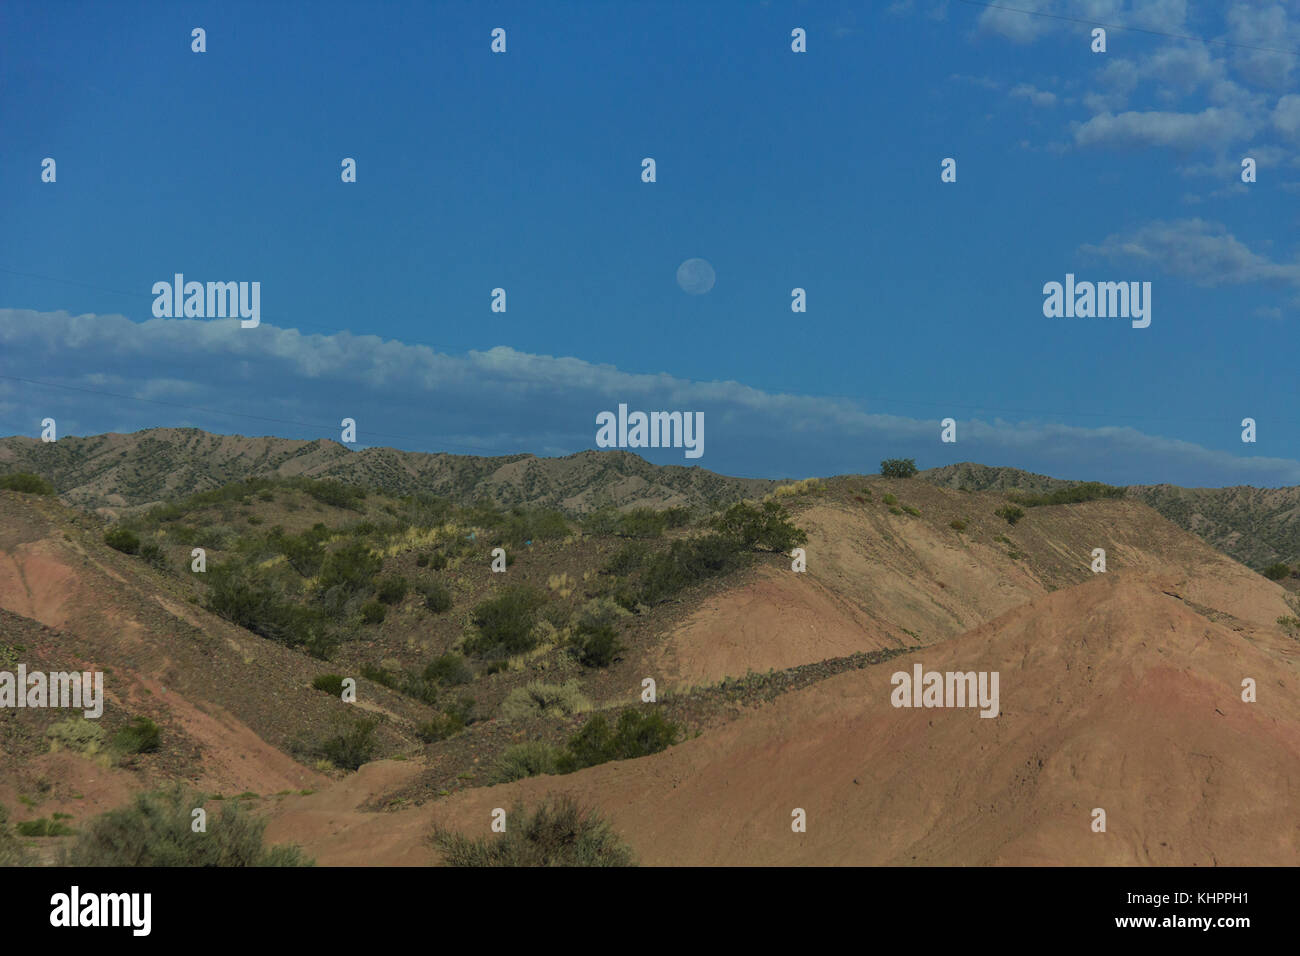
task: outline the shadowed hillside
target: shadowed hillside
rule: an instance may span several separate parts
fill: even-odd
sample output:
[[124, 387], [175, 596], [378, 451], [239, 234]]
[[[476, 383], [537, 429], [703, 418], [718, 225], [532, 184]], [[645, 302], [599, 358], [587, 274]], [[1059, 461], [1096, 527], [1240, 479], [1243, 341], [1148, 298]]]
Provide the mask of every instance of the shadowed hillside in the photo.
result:
[[159, 428], [130, 433], [62, 438], [52, 444], [21, 436], [0, 439], [0, 472], [34, 472], [53, 482], [63, 501], [85, 508], [117, 513], [251, 478], [294, 477], [330, 478], [399, 495], [425, 491], [465, 503], [484, 498], [499, 506], [545, 506], [580, 515], [602, 506], [714, 507], [771, 490], [776, 482], [726, 477], [696, 467], [656, 466], [631, 453], [620, 451], [586, 451], [562, 458], [537, 458], [531, 455], [485, 457], [409, 452], [377, 447], [354, 451], [328, 439], [310, 441], [214, 434], [196, 429]]

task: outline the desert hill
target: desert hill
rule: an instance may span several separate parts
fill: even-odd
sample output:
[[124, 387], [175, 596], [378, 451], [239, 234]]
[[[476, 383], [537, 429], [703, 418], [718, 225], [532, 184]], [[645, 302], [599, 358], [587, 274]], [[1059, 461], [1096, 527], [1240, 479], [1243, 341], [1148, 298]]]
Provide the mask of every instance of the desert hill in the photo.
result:
[[[1300, 566], [1300, 487], [1258, 488], [1243, 486], [1220, 488], [1187, 488], [1166, 484], [1129, 486], [1126, 495], [1146, 503], [1179, 526], [1199, 536], [1219, 550], [1258, 570], [1279, 562]], [[1009, 468], [997, 468], [971, 463], [961, 463], [920, 472], [918, 477], [945, 487], [1004, 491], [1049, 492], [1070, 486], [1071, 482]]]
[[0, 439], [0, 472], [35, 472], [53, 483], [66, 503], [117, 514], [250, 478], [289, 477], [329, 478], [394, 494], [433, 493], [465, 504], [485, 497], [498, 506], [550, 507], [581, 515], [602, 506], [651, 505], [659, 507], [712, 507], [770, 491], [777, 483], [765, 480], [732, 478], [689, 466], [656, 466], [631, 453], [620, 451], [587, 451], [560, 458], [543, 459], [530, 455], [485, 457], [407, 452], [378, 446], [355, 451], [329, 439], [311, 441], [215, 434], [195, 429], [155, 428], [131, 433], [62, 438], [53, 444], [18, 435]]

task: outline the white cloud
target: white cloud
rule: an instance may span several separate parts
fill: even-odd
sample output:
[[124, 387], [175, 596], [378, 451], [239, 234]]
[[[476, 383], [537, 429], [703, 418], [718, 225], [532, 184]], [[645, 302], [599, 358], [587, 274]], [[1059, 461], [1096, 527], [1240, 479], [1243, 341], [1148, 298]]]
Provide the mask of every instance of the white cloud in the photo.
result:
[[1230, 285], [1274, 280], [1300, 286], [1300, 261], [1289, 263], [1276, 262], [1252, 251], [1220, 224], [1198, 219], [1151, 222], [1128, 235], [1112, 234], [1099, 244], [1081, 246], [1079, 251], [1122, 262], [1137, 262], [1157, 266], [1167, 273], [1187, 278], [1202, 286]]
[[1102, 113], [1075, 127], [1074, 142], [1080, 146], [1160, 146], [1191, 150], [1211, 144], [1217, 145], [1253, 135], [1257, 126], [1238, 111], [1210, 106], [1199, 113], [1186, 113], [1155, 111], [1139, 112], [1132, 111], [1119, 114]]
[[[697, 382], [664, 373], [636, 374], [575, 358], [528, 354], [504, 346], [455, 356], [371, 335], [305, 335], [264, 322], [257, 330], [241, 330], [235, 320], [152, 320], [138, 323], [121, 316], [0, 310], [0, 347], [9, 360], [5, 370], [38, 369], [31, 378], [132, 396], [132, 400], [0, 379], [0, 408], [5, 426], [30, 433], [46, 414], [58, 418], [63, 435], [168, 425], [192, 425], [219, 432], [251, 431], [297, 438], [338, 437], [338, 423], [344, 415], [358, 420], [360, 443], [481, 454], [564, 454], [594, 446], [595, 414], [625, 401], [633, 408], [705, 411], [707, 453], [697, 464], [717, 471], [775, 477], [864, 471], [889, 455], [916, 457], [925, 466], [972, 459], [1072, 477], [1127, 483], [1167, 481], [1188, 484], [1300, 484], [1300, 462], [1281, 459], [1243, 458], [1127, 428], [1085, 428], [1056, 423], [961, 419], [960, 457], [936, 441], [939, 411], [923, 420], [875, 411], [849, 400], [767, 392], [736, 382]], [[679, 452], [644, 453], [658, 463], [685, 463]]]

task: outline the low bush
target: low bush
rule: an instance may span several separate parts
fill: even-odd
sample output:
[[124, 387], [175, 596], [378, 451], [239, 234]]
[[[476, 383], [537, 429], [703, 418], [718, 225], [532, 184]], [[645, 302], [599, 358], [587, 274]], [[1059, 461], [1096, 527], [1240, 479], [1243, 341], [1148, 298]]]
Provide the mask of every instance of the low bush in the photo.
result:
[[453, 600], [451, 592], [447, 586], [440, 581], [425, 582], [420, 588], [424, 598], [426, 608], [435, 613], [444, 613], [452, 608]]
[[557, 771], [567, 773], [613, 760], [633, 759], [659, 752], [676, 743], [680, 732], [678, 727], [665, 719], [659, 711], [640, 712], [634, 708], [622, 712], [615, 727], [611, 728], [603, 715], [594, 715], [568, 742], [566, 751], [557, 758]]
[[17, 472], [0, 476], [0, 489], [8, 490], [25, 493], [50, 496], [55, 494], [55, 490], [52, 484], [39, 476], [31, 473]]
[[1005, 505], [994, 512], [998, 517], [1002, 517], [1011, 525], [1015, 525], [1020, 519], [1024, 517], [1024, 512], [1021, 508], [1014, 505]]
[[192, 832], [192, 811], [204, 804], [206, 797], [178, 786], [164, 792], [139, 794], [130, 806], [105, 813], [86, 825], [65, 855], [64, 864], [79, 867], [172, 867], [313, 866], [297, 847], [289, 845], [264, 846], [263, 836], [267, 821], [248, 814], [237, 802], [223, 803], [221, 812], [209, 814], [206, 832]]
[[1276, 563], [1264, 569], [1263, 574], [1266, 578], [1276, 581], [1284, 579], [1290, 575], [1290, 568], [1287, 564], [1281, 563]]
[[473, 609], [471, 620], [478, 630], [478, 634], [466, 644], [472, 653], [487, 656], [514, 655], [532, 649], [537, 643], [536, 633], [539, 609], [548, 601], [545, 594], [527, 585], [513, 585], [507, 587], [500, 595], [482, 602]]
[[144, 716], [137, 716], [130, 725], [119, 730], [111, 739], [111, 748], [122, 755], [126, 755], [155, 752], [160, 748], [161, 732], [156, 723]]
[[542, 741], [529, 741], [507, 747], [495, 765], [490, 782], [494, 784], [511, 782], [529, 777], [556, 773], [556, 758], [560, 753], [559, 749]]
[[635, 865], [634, 855], [595, 811], [582, 808], [567, 794], [554, 804], [545, 801], [531, 814], [518, 804], [508, 811], [506, 833], [473, 839], [440, 827], [435, 828], [432, 841], [442, 854], [444, 862], [451, 866], [484, 867], [594, 867]]
[[313, 679], [312, 688], [323, 691], [332, 696], [341, 699], [343, 691], [343, 676], [336, 674], [322, 674]]
[[591, 710], [591, 702], [581, 691], [580, 683], [576, 679], [560, 684], [548, 684], [537, 680], [511, 690], [500, 706], [501, 716], [507, 720], [524, 719], [540, 715], [553, 717], [566, 716]]
[[118, 527], [110, 530], [105, 534], [104, 541], [111, 547], [125, 554], [134, 555], [139, 552], [141, 542], [137, 534], [125, 528]]
[[473, 680], [474, 675], [472, 670], [466, 661], [461, 655], [454, 653], [447, 653], [433, 660], [424, 670], [423, 676], [426, 681], [437, 682], [450, 686], [463, 685]]

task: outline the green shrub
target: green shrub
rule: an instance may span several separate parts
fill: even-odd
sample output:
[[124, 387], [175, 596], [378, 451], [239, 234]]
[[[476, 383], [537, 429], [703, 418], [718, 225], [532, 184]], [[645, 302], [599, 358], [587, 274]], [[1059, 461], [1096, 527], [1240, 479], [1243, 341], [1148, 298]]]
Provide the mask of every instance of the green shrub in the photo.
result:
[[896, 506], [898, 502], [897, 497], [891, 493], [885, 493], [882, 497], [883, 502], [887, 505], [892, 506]]
[[453, 600], [450, 589], [440, 581], [434, 580], [421, 585], [421, 592], [424, 597], [426, 608], [435, 613], [444, 613], [452, 608]]
[[359, 502], [367, 496], [364, 489], [331, 480], [312, 480], [308, 479], [304, 489], [311, 497], [323, 504], [350, 510], [359, 510]]
[[756, 506], [743, 502], [734, 503], [721, 515], [712, 519], [711, 526], [723, 535], [735, 540], [746, 550], [765, 550], [783, 553], [807, 541], [806, 532], [796, 527], [781, 504], [773, 500]]
[[[673, 541], [669, 549], [655, 554], [646, 561], [638, 584], [632, 592], [635, 602], [652, 606], [670, 598], [685, 588], [707, 578], [717, 576], [740, 567], [746, 562], [740, 545], [735, 539], [717, 533], [692, 539]], [[629, 606], [624, 598], [617, 597], [624, 606]]]
[[578, 680], [571, 680], [561, 684], [549, 684], [539, 681], [533, 681], [524, 686], [513, 689], [502, 702], [500, 709], [501, 716], [507, 720], [524, 719], [540, 715], [553, 717], [566, 716], [590, 710], [592, 704], [582, 693]]
[[203, 805], [206, 797], [177, 786], [165, 792], [139, 794], [130, 806], [105, 813], [83, 828], [64, 858], [65, 864], [80, 867], [168, 867], [313, 866], [297, 847], [288, 845], [264, 847], [263, 836], [267, 821], [248, 814], [237, 802], [222, 803], [221, 813], [209, 813], [206, 833], [192, 831], [192, 810]]
[[618, 619], [622, 610], [610, 600], [588, 602], [578, 616], [572, 643], [580, 662], [589, 667], [608, 667], [624, 647], [618, 639], [620, 631]]
[[161, 570], [167, 567], [166, 555], [161, 547], [155, 543], [151, 542], [140, 545], [139, 556], [147, 563], [156, 568]]
[[880, 473], [883, 477], [901, 479], [909, 478], [917, 474], [917, 470], [914, 459], [887, 459], [882, 461], [880, 465]]
[[34, 820], [24, 821], [16, 824], [16, 831], [20, 836], [31, 837], [51, 837], [67, 835], [75, 832], [72, 828], [58, 820], [51, 820], [44, 818], [39, 818]]
[[1004, 518], [1011, 525], [1015, 525], [1024, 515], [1024, 511], [1020, 508], [1014, 505], [1006, 505], [993, 512], [998, 516]]
[[417, 736], [426, 743], [438, 742], [460, 732], [472, 721], [473, 698], [463, 697], [433, 720], [417, 725], [416, 730]]
[[1264, 569], [1263, 574], [1266, 578], [1276, 581], [1284, 579], [1290, 575], [1290, 568], [1287, 564], [1281, 563], [1276, 563]]
[[430, 560], [430, 567], [435, 570], [442, 570], [446, 568], [448, 564], [448, 556], [440, 551], [434, 553]]
[[377, 587], [376, 596], [379, 601], [387, 605], [395, 605], [401, 602], [406, 596], [409, 587], [407, 579], [401, 576], [393, 576], [379, 580]]
[[378, 601], [369, 601], [362, 605], [361, 610], [361, 619], [363, 624], [377, 624], [382, 623], [385, 619], [387, 611], [386, 606]]
[[429, 562], [429, 555], [426, 553], [421, 553], [417, 555], [416, 563], [417, 567], [424, 568], [428, 566]]
[[122, 553], [133, 555], [139, 553], [140, 539], [135, 533], [126, 528], [116, 527], [107, 532], [104, 539], [106, 544]]
[[125, 755], [153, 752], [159, 750], [161, 734], [160, 727], [148, 718], [143, 716], [137, 716], [130, 725], [119, 730], [111, 739], [111, 747], [119, 753]]
[[627, 575], [641, 566], [650, 552], [648, 546], [641, 542], [633, 541], [624, 544], [610, 559], [605, 566], [606, 571], [615, 575]]
[[97, 721], [88, 719], [82, 716], [77, 716], [55, 723], [45, 731], [45, 736], [51, 740], [51, 750], [64, 748], [86, 756], [93, 756], [103, 749], [106, 733], [104, 729]]
[[378, 722], [371, 718], [360, 718], [346, 726], [338, 725], [319, 742], [317, 749], [319, 754], [339, 768], [354, 771], [373, 758], [377, 746], [374, 740], [374, 732]]
[[499, 596], [482, 602], [474, 608], [471, 619], [480, 633], [468, 644], [474, 653], [485, 655], [517, 654], [535, 647], [538, 612], [547, 599], [545, 594], [527, 585], [513, 585], [507, 587]]
[[440, 827], [435, 827], [433, 840], [447, 865], [474, 867], [557, 867], [634, 866], [636, 861], [632, 852], [613, 832], [606, 822], [594, 811], [581, 808], [566, 794], [554, 805], [544, 801], [532, 815], [516, 804], [506, 815], [506, 833], [471, 839]]
[[359, 591], [367, 587], [372, 578], [379, 572], [382, 566], [382, 559], [372, 554], [363, 541], [353, 541], [325, 557], [320, 574], [320, 586], [325, 589], [337, 586], [349, 592]]
[[659, 752], [676, 743], [680, 732], [678, 727], [665, 719], [659, 711], [640, 712], [634, 709], [622, 711], [615, 727], [611, 729], [603, 715], [594, 715], [568, 742], [566, 751], [557, 758], [557, 771], [567, 773], [613, 760], [633, 759]]
[[906, 513], [910, 515], [919, 517], [921, 513], [919, 509], [918, 509], [913, 506], [902, 506], [902, 510]]
[[1126, 491], [1124, 487], [1106, 485], [1098, 482], [1083, 482], [1046, 493], [1032, 493], [1010, 492], [1007, 497], [1017, 504], [1032, 507], [1078, 503], [1094, 500], [1124, 497]]
[[437, 682], [451, 686], [462, 685], [468, 683], [473, 680], [474, 675], [472, 670], [461, 655], [454, 653], [446, 653], [435, 659], [425, 668], [423, 676], [426, 681]]
[[312, 688], [323, 691], [334, 697], [342, 699], [343, 687], [344, 676], [336, 674], [322, 674], [313, 679]]
[[560, 750], [542, 741], [529, 741], [507, 747], [495, 765], [490, 781], [492, 784], [505, 783], [540, 775], [556, 773], [556, 760]]
[[55, 495], [55, 490], [52, 484], [39, 476], [31, 473], [17, 472], [0, 476], [0, 489], [40, 495]]
[[651, 538], [661, 536], [667, 526], [667, 518], [663, 513], [647, 507], [642, 507], [625, 512], [620, 516], [616, 528], [616, 533], [623, 536], [635, 538]]
[[961, 532], [965, 531], [967, 527], [966, 521], [959, 519], [955, 519], [949, 523], [950, 528], [956, 531]]

